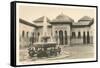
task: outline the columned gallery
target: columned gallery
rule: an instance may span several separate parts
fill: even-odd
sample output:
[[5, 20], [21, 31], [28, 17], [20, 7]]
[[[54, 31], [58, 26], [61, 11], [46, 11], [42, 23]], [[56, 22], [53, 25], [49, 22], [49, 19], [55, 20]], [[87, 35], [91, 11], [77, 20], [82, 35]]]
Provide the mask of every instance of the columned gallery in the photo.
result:
[[[73, 21], [75, 20], [66, 15], [62, 13], [58, 15], [55, 19], [51, 20], [48, 17], [46, 18], [48, 23], [47, 26], [48, 24], [48, 30], [47, 28], [48, 34], [48, 35], [52, 37], [54, 40], [55, 41], [56, 41], [58, 45], [66, 45], [66, 46], [81, 44], [92, 44], [93, 42], [93, 31], [91, 27], [93, 25], [94, 21], [94, 19], [88, 16], [84, 16], [81, 18], [76, 22]], [[25, 20], [20, 18], [19, 20], [21, 28], [20, 26], [20, 39], [21, 43], [23, 43], [21, 42], [26, 40], [30, 41], [30, 39], [32, 43], [39, 41], [39, 39], [43, 34], [43, 22], [44, 16], [41, 17], [40, 17], [37, 19], [33, 20], [33, 22], [29, 22]], [[23, 27], [27, 28], [27, 30], [25, 29], [23, 29]], [[41, 39], [40, 41], [42, 41]]]

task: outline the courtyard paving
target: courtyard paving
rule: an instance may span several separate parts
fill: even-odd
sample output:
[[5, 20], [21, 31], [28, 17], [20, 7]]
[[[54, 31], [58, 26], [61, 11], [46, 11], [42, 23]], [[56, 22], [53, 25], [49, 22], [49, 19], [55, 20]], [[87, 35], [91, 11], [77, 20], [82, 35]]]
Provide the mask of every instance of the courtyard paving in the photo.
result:
[[55, 57], [47, 58], [38, 59], [37, 57], [31, 58], [29, 58], [27, 48], [21, 49], [20, 50], [20, 61], [39, 61], [44, 60], [42, 61], [50, 60], [54, 60], [67, 59], [78, 59], [89, 58], [93, 58], [95, 54], [94, 51], [94, 46], [91, 44], [87, 45], [76, 45], [68, 46], [64, 45], [66, 46], [61, 45], [62, 50], [61, 54]]

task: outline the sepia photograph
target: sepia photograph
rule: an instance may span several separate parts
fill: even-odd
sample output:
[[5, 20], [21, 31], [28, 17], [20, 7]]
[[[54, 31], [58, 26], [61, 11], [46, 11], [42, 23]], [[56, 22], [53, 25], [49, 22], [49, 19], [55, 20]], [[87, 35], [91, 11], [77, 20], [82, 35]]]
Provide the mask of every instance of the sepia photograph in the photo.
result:
[[19, 65], [30, 65], [45, 64], [62, 63], [79, 62], [92, 61], [96, 61], [97, 59], [97, 40], [96, 36], [97, 30], [97, 18], [96, 14], [97, 10], [96, 7], [89, 6], [67, 5], [50, 4], [34, 3], [16, 3], [16, 64]]

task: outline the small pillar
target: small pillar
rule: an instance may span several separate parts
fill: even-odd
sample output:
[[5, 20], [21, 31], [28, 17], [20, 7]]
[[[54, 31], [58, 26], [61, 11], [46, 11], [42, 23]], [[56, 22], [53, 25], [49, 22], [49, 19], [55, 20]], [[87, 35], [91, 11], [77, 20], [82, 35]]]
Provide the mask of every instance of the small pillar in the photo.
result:
[[71, 42], [70, 36], [67, 36], [67, 46], [70, 46], [70, 40]]

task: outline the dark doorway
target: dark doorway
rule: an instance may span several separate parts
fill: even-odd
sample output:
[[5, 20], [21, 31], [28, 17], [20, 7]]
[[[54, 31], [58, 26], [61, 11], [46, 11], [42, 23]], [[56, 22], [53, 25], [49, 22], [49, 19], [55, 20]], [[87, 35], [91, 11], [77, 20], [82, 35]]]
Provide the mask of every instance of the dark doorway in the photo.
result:
[[59, 32], [59, 37], [60, 45], [63, 45], [63, 31], [61, 29]]

